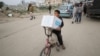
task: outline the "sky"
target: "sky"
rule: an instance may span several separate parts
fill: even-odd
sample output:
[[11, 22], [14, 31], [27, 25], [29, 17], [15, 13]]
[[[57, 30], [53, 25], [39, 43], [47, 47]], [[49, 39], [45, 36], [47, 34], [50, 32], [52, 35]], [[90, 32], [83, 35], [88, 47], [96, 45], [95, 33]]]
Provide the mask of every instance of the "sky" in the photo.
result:
[[[1, 0], [0, 1], [2, 1], [6, 4], [11, 5], [16, 5], [20, 3], [21, 3], [22, 0]], [[29, 2], [33, 1], [38, 2], [43, 2], [45, 0], [24, 0], [25, 2]]]

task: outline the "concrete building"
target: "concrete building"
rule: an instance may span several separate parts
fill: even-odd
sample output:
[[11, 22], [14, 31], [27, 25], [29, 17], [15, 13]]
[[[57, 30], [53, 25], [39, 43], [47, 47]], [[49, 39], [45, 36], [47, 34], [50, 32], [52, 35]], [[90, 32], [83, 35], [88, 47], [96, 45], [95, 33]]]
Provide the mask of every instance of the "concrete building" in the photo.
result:
[[54, 5], [62, 4], [62, 0], [45, 0], [45, 4], [49, 4]]
[[57, 5], [60, 4], [65, 3], [71, 0], [45, 0], [45, 4]]
[[73, 4], [78, 3], [82, 1], [85, 1], [83, 0], [70, 0]]

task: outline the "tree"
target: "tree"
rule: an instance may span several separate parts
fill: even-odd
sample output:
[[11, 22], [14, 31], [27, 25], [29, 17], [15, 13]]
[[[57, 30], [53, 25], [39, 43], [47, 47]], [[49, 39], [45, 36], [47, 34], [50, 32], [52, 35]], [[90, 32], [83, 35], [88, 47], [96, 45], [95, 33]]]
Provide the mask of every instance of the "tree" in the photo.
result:
[[9, 10], [9, 7], [6, 7], [6, 10]]
[[2, 2], [0, 2], [0, 7], [1, 9], [4, 5], [4, 3]]

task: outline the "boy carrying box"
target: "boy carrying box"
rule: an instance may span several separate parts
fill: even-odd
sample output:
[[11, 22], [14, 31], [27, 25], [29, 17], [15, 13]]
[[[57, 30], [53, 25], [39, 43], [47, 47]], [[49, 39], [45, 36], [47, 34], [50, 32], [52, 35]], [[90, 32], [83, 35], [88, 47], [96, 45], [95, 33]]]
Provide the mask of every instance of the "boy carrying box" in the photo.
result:
[[59, 43], [63, 50], [64, 48], [65, 50], [65, 47], [63, 43], [61, 32], [61, 30], [64, 25], [63, 20], [60, 16], [59, 13], [60, 15], [60, 11], [59, 10], [55, 10], [54, 12], [54, 16], [48, 15], [43, 16], [43, 20], [42, 21], [41, 26], [49, 28], [52, 28], [52, 32], [56, 35]]
[[58, 17], [62, 22], [60, 26], [58, 28], [54, 29], [53, 30], [53, 34], [54, 32], [57, 36], [59, 42], [63, 50], [64, 48], [65, 50], [65, 47], [63, 43], [62, 35], [61, 34], [61, 30], [64, 25], [63, 19], [61, 18], [59, 14], [60, 14], [60, 11], [59, 10], [55, 10], [54, 12], [54, 16]]

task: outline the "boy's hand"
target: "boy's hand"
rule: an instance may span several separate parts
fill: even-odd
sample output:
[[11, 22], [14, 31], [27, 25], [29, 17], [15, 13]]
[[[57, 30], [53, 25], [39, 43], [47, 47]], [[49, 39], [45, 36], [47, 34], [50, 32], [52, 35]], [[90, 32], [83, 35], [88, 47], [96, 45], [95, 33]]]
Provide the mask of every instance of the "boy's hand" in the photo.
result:
[[60, 31], [61, 29], [61, 27], [58, 27], [56, 30]]

